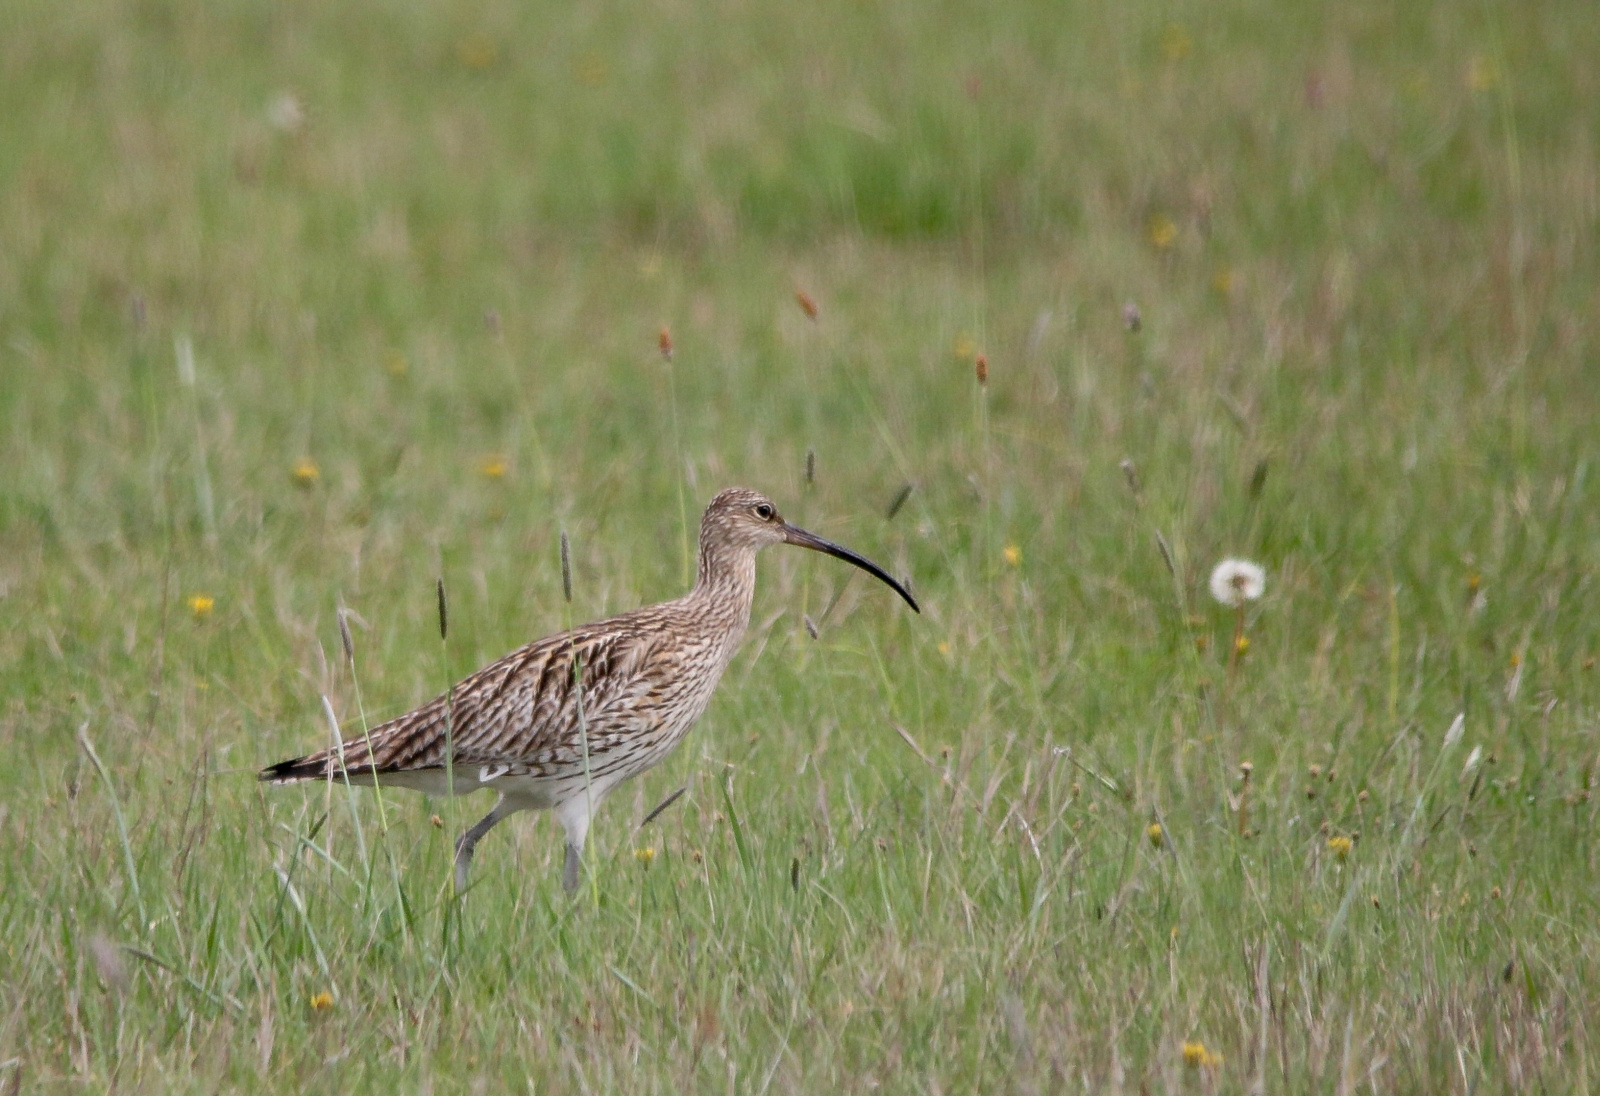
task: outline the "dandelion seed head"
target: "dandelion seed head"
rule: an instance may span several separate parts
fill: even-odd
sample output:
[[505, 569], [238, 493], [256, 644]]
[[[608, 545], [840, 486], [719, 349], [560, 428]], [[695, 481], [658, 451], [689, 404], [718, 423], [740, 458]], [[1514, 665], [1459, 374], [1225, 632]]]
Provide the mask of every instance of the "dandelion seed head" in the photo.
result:
[[1209, 588], [1212, 595], [1219, 603], [1229, 607], [1238, 607], [1246, 601], [1259, 599], [1264, 591], [1266, 573], [1261, 566], [1251, 561], [1227, 557], [1217, 564], [1210, 575]]

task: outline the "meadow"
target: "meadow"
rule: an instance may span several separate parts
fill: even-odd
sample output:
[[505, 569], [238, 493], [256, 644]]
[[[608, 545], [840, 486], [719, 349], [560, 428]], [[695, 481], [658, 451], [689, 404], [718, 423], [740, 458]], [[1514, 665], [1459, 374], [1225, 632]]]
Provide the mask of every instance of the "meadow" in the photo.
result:
[[[10, 0], [0, 12], [0, 826], [0, 1092], [1590, 1092], [1600, 1057], [1600, 223], [1600, 23], [1587, 3], [940, 0], [590, 2]], [[451, 888], [451, 841], [488, 803], [257, 783], [258, 768], [388, 718], [527, 640], [683, 591], [699, 509], [732, 483], [770, 493], [789, 518], [909, 576], [923, 615], [835, 560], [782, 548], [763, 555], [750, 635], [702, 723], [671, 759], [606, 802], [589, 837], [587, 887], [562, 894], [560, 830], [524, 814], [483, 841], [465, 894]], [[1266, 591], [1238, 613], [1211, 598], [1207, 577], [1226, 556], [1260, 563]], [[563, 596], [561, 535], [572, 543], [572, 601]]]

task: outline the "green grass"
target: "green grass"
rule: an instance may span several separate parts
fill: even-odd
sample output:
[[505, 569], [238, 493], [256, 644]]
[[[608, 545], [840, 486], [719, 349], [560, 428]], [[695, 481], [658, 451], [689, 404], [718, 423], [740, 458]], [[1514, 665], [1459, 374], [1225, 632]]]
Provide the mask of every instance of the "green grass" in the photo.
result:
[[[1600, 231], [1596, 208], [1600, 29], [1586, 4], [910, 3], [559, 5], [16, 2], [0, 13], [0, 865], [0, 1091], [434, 1091], [1590, 1091], [1600, 1022], [1600, 667]], [[769, 491], [790, 517], [913, 576], [923, 616], [828, 559], [777, 549], [763, 557], [751, 635], [701, 726], [669, 762], [608, 801], [589, 839], [594, 890], [562, 896], [559, 833], [524, 815], [480, 845], [471, 890], [451, 899], [450, 842], [487, 804], [258, 786], [254, 769], [325, 742], [324, 694], [350, 734], [533, 637], [682, 591], [683, 517], [732, 482]], [[1232, 615], [1205, 592], [1214, 561], [1253, 557], [1269, 571], [1231, 674]], [[360, 698], [338, 634], [338, 609], [353, 609]], [[573, 540], [574, 606], [562, 600], [560, 532]], [[440, 649], [433, 583], [451, 591], [451, 638]], [[304, 118], [279, 129], [270, 108], [287, 92]], [[648, 809], [683, 784], [690, 793], [642, 831]], [[1222, 1062], [1186, 1067], [1187, 1040]]]

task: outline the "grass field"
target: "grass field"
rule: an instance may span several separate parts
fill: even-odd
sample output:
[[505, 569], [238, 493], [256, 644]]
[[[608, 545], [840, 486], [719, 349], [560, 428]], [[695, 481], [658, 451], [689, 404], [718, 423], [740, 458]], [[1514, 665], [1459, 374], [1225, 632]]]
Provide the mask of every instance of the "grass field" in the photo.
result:
[[[1600, 65], [1600, 23], [1587, 3], [1168, 3], [671, 0], [615, 5], [10, 0], [0, 14], [0, 770], [0, 1092], [1590, 1092], [1600, 1081]], [[484, 841], [466, 894], [451, 893], [450, 843], [488, 804], [258, 785], [254, 770], [327, 741], [324, 696], [349, 735], [533, 637], [681, 592], [699, 508], [735, 482], [772, 493], [788, 517], [911, 575], [924, 615], [824, 557], [777, 548], [764, 556], [749, 640], [701, 725], [666, 765], [611, 797], [590, 835], [590, 888], [563, 896], [558, 829], [524, 815]], [[1211, 566], [1227, 555], [1261, 562], [1267, 590], [1239, 619], [1206, 592]], [[561, 532], [573, 542], [573, 603], [562, 599]], [[450, 594], [449, 640], [436, 626], [437, 579]], [[646, 812], [680, 785], [689, 793], [646, 827]]]

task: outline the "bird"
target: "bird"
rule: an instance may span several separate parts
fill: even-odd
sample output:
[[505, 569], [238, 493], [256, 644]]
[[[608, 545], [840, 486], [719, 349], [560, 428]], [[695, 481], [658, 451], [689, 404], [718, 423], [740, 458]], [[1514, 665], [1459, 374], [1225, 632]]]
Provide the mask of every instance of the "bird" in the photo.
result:
[[403, 788], [438, 796], [466, 795], [486, 788], [498, 793], [492, 810], [457, 839], [453, 872], [457, 891], [464, 892], [475, 847], [492, 828], [519, 811], [551, 810], [565, 833], [562, 885], [570, 895], [579, 885], [584, 845], [594, 812], [615, 787], [662, 762], [703, 715], [750, 622], [758, 553], [765, 547], [789, 543], [850, 562], [888, 585], [918, 614], [921, 609], [907, 588], [872, 560], [784, 520], [770, 497], [736, 486], [714, 496], [700, 522], [696, 581], [687, 594], [529, 643], [470, 675], [420, 707], [336, 746], [261, 769], [259, 779], [276, 785], [345, 779], [352, 785]]

